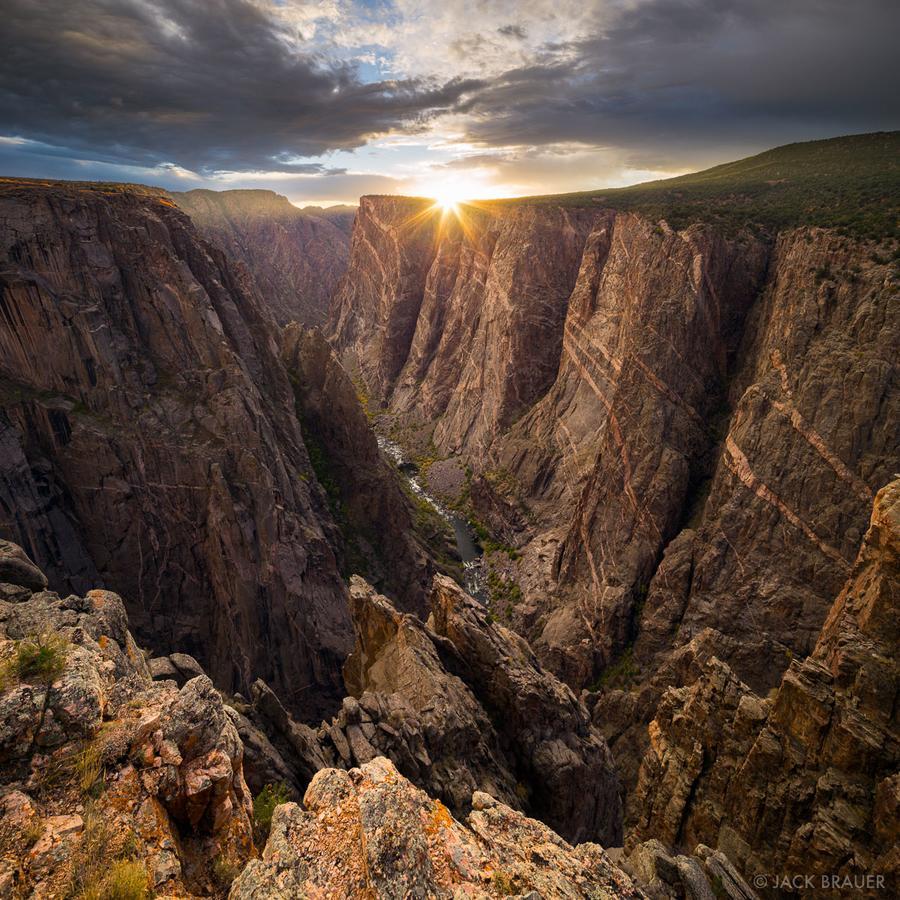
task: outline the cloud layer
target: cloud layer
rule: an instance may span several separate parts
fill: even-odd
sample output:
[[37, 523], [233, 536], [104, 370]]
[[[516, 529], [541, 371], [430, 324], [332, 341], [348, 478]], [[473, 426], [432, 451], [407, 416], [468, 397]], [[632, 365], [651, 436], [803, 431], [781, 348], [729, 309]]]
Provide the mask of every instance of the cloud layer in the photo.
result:
[[456, 103], [470, 84], [452, 76], [443, 80], [418, 78], [364, 83], [349, 62], [327, 56], [271, 10], [246, 0], [6, 0], [4, 25], [0, 33], [0, 120], [9, 133], [90, 154], [92, 159], [150, 165], [166, 162], [203, 172], [260, 168], [289, 171], [306, 164], [296, 158], [317, 156], [331, 150], [358, 147], [371, 137], [400, 129], [414, 130]]
[[894, 127], [900, 124], [896, 36], [900, 31], [900, 4], [886, 0], [613, 0], [592, 3], [581, 0], [442, 0], [302, 0], [4, 0], [0, 47], [0, 166], [12, 174], [152, 180], [158, 183], [288, 185], [311, 198], [348, 199], [360, 189], [409, 189], [464, 172], [516, 191], [574, 189], [653, 172], [695, 168], [791, 140]]

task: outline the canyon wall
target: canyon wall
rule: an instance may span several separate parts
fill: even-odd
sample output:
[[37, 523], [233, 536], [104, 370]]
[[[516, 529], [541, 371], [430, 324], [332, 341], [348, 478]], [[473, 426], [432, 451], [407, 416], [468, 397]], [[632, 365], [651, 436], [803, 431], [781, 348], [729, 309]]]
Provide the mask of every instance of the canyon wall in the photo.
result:
[[844, 587], [835, 600], [811, 655], [793, 660], [777, 688], [767, 697], [758, 696], [721, 660], [710, 659], [692, 686], [666, 690], [649, 730], [650, 744], [642, 763], [637, 788], [629, 802], [632, 812], [631, 842], [652, 837], [674, 845], [695, 846], [698, 841], [723, 849], [747, 873], [800, 873], [820, 877], [881, 877], [886, 886], [900, 873], [898, 847], [900, 795], [900, 726], [897, 713], [900, 587], [900, 480], [895, 480], [876, 495], [870, 526]]
[[298, 209], [285, 197], [268, 190], [233, 190], [227, 191], [193, 190], [186, 192], [172, 192], [168, 195], [188, 214], [203, 236], [223, 248], [231, 258], [244, 264], [254, 277], [266, 305], [280, 326], [294, 320], [306, 326], [321, 326], [326, 319], [330, 298], [346, 268], [351, 228], [356, 211], [351, 207]]
[[[808, 656], [858, 549], [875, 495], [900, 463], [896, 350], [900, 337], [894, 266], [875, 244], [814, 227], [772, 232], [727, 232], [702, 224], [679, 232], [630, 212], [542, 203], [484, 204], [444, 217], [420, 201], [363, 198], [346, 279], [336, 297], [332, 335], [338, 348], [360, 362], [360, 376], [395, 423], [426, 430], [439, 456], [456, 456], [471, 472], [470, 510], [501, 532], [503, 507], [516, 512], [517, 551], [499, 564], [521, 591], [503, 611], [547, 665], [575, 686], [602, 686], [598, 714], [611, 741], [630, 733], [621, 720], [648, 723], [662, 687], [651, 687], [652, 674], [665, 668], [670, 678], [696, 678], [697, 668], [684, 662], [702, 644], [702, 658], [717, 655], [756, 691], [777, 686], [790, 658]], [[626, 782], [634, 779], [639, 752], [626, 766]]]
[[306, 451], [291, 384], [280, 359], [275, 326], [250, 276], [196, 234], [189, 219], [160, 192], [7, 181], [0, 186], [0, 378], [2, 382], [2, 465], [0, 469], [0, 534], [24, 545], [60, 592], [105, 585], [124, 594], [138, 638], [160, 649], [196, 654], [219, 686], [246, 690], [256, 676], [268, 679], [292, 707], [317, 716], [343, 693], [338, 670], [352, 643], [346, 591], [335, 556], [340, 537]]

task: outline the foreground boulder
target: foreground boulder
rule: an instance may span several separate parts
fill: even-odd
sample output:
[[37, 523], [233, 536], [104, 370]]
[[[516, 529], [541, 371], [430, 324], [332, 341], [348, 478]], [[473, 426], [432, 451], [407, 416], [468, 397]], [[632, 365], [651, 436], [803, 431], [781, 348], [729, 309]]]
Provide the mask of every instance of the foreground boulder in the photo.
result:
[[123, 882], [174, 896], [210, 895], [228, 882], [252, 853], [251, 798], [242, 773], [243, 748], [237, 732], [209, 678], [201, 674], [179, 688], [175, 681], [154, 682], [143, 654], [131, 637], [122, 600], [110, 591], [94, 590], [79, 598], [37, 589], [36, 571], [18, 547], [4, 543], [0, 549], [0, 668], [0, 896], [144, 896], [121, 893]]
[[444, 898], [517, 896], [535, 898], [637, 898], [645, 896], [596, 844], [585, 843], [573, 848], [550, 829], [480, 792], [472, 795], [473, 810], [464, 823], [453, 818], [445, 806], [408, 782], [387, 759], [380, 757], [352, 771], [325, 769], [315, 776], [304, 796], [304, 808], [290, 802], [277, 808], [262, 859], [251, 861], [230, 890], [230, 900], [267, 900], [306, 897]]

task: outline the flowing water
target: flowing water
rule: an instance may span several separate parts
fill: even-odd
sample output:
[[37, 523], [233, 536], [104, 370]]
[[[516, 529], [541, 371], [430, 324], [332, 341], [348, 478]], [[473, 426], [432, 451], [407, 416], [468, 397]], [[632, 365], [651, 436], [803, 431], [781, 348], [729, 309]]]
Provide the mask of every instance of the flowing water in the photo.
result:
[[464, 586], [468, 593], [484, 604], [487, 600], [487, 594], [483, 564], [482, 551], [469, 524], [465, 519], [448, 508], [428, 492], [423, 483], [417, 465], [408, 459], [400, 446], [386, 437], [378, 435], [378, 444], [383, 453], [406, 480], [412, 492], [418, 497], [423, 500], [443, 519], [452, 527], [458, 552], [464, 566]]

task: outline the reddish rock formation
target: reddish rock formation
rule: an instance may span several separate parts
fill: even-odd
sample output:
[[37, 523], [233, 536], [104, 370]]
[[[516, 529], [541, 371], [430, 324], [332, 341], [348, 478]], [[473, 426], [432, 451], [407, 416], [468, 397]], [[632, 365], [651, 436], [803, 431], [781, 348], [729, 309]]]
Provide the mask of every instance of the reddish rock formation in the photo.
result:
[[333, 210], [314, 207], [298, 209], [283, 196], [267, 190], [235, 190], [225, 191], [193, 190], [188, 192], [172, 192], [169, 196], [191, 217], [201, 234], [227, 251], [232, 259], [241, 261], [253, 275], [266, 304], [279, 324], [296, 321], [308, 327], [324, 324], [332, 294], [346, 268], [352, 223], [356, 210], [350, 206]]
[[0, 184], [0, 373], [3, 408], [0, 477], [0, 533], [26, 546], [58, 590], [85, 589], [90, 578], [127, 596], [133, 625], [143, 640], [161, 649], [187, 651], [197, 657], [220, 686], [247, 689], [254, 677], [266, 677], [293, 707], [316, 716], [340, 695], [339, 667], [352, 642], [345, 593], [333, 549], [341, 541], [305, 450], [290, 383], [278, 356], [275, 327], [252, 283], [221, 251], [199, 239], [188, 218], [159, 192], [8, 181]]
[[693, 686], [668, 690], [650, 727], [650, 747], [642, 763], [637, 790], [630, 801], [634, 824], [628, 839], [632, 842], [654, 837], [674, 845], [693, 846], [698, 840], [722, 849], [747, 873], [810, 875], [821, 888], [820, 876], [881, 876], [889, 887], [900, 873], [897, 766], [900, 761], [900, 727], [897, 720], [900, 646], [900, 480], [894, 481], [876, 495], [870, 526], [844, 588], [835, 601], [813, 651], [807, 659], [792, 661], [777, 690], [769, 699], [760, 698], [721, 661], [711, 658]]

